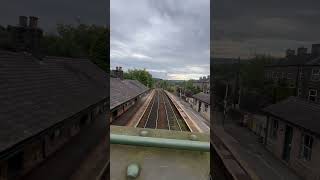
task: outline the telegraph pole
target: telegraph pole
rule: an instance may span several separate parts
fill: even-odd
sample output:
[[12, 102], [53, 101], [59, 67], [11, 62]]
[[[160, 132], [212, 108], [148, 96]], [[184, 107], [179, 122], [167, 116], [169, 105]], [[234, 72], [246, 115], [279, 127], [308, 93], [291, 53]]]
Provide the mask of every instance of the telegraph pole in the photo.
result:
[[229, 85], [227, 81], [225, 92], [224, 103], [224, 112], [223, 113], [224, 115], [222, 123], [222, 126], [224, 126], [224, 122], [226, 118], [227, 109], [226, 111], [227, 107], [227, 100]]

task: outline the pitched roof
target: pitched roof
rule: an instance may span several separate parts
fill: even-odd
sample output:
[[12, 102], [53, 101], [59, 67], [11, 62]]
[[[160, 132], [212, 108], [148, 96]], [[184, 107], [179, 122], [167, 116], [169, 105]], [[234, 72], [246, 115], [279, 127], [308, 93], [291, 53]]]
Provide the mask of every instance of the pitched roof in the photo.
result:
[[136, 80], [122, 80], [118, 78], [110, 78], [110, 109], [112, 109], [130, 100], [147, 91], [150, 88], [148, 88], [138, 81]]
[[263, 109], [264, 111], [291, 123], [309, 130], [315, 133], [320, 134], [320, 123], [319, 119], [320, 115], [320, 105], [313, 103], [307, 101], [303, 99], [295, 97], [290, 97], [276, 104], [271, 105]]
[[207, 93], [200, 92], [200, 93], [193, 95], [193, 98], [197, 99], [208, 104], [210, 104], [210, 94], [205, 94]]
[[35, 58], [28, 54], [0, 51], [0, 132], [0, 153], [23, 140], [35, 135], [61, 121], [108, 97], [108, 88], [107, 81], [108, 75], [87, 59], [77, 59], [53, 57], [46, 57], [41, 60]]

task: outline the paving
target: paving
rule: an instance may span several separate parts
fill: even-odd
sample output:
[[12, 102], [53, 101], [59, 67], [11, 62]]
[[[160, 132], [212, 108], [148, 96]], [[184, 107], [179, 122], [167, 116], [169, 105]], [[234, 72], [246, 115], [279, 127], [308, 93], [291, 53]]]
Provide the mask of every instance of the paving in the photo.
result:
[[180, 104], [182, 109], [192, 120], [195, 125], [204, 133], [210, 134], [210, 122], [201, 116], [198, 112], [191, 108], [190, 104], [189, 104], [183, 100], [176, 96], [172, 94], [171, 93], [171, 97]]
[[138, 109], [133, 112], [135, 112], [133, 116], [130, 117], [132, 118], [128, 121], [126, 125], [132, 127], [136, 127], [141, 119], [143, 115], [149, 106], [149, 105], [151, 102], [154, 96], [155, 91], [154, 90], [150, 90], [152, 91], [150, 92], [144, 97], [142, 98], [145, 98], [140, 101], [143, 102], [139, 107]]
[[[59, 150], [42, 163], [23, 178], [25, 180], [68, 180], [81, 169], [81, 166], [83, 166], [89, 155], [95, 150], [97, 146], [101, 145], [101, 142], [106, 139], [107, 127], [107, 122], [106, 115], [102, 114], [96, 119], [92, 125], [88, 126], [84, 129], [77, 135], [73, 138]], [[98, 156], [89, 163], [99, 165], [95, 163], [105, 158], [108, 154], [106, 152], [105, 156]], [[80, 172], [80, 176], [85, 175]], [[95, 177], [91, 177], [90, 179], [95, 179]]]
[[215, 123], [215, 125], [212, 132], [223, 142], [237, 159], [240, 164], [245, 168], [247, 172], [251, 175], [252, 179], [259, 180], [301, 180], [298, 176], [283, 163], [264, 147], [264, 145], [258, 142], [258, 137], [253, 133], [249, 130], [244, 127], [241, 127], [232, 122], [228, 121], [223, 126], [219, 123]]

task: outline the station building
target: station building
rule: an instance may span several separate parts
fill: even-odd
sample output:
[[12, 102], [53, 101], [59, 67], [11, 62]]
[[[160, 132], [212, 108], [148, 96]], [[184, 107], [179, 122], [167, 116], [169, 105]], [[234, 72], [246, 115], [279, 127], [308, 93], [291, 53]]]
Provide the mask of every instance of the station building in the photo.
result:
[[149, 91], [149, 88], [148, 88], [137, 80], [133, 80], [123, 79], [123, 72], [121, 67], [117, 67], [116, 70], [112, 70], [110, 81], [110, 108], [111, 114], [110, 119], [110, 123], [125, 112], [131, 107], [141, 98], [146, 95]]
[[83, 129], [91, 129], [96, 122], [105, 121], [107, 124], [107, 99], [108, 97], [107, 74], [89, 60], [87, 59], [78, 59], [55, 57], [44, 57], [40, 59], [24, 52], [18, 52], [0, 51], [0, 150], [0, 179], [5, 180], [18, 179], [46, 160], [50, 156], [62, 147], [76, 135], [81, 133]]
[[267, 114], [267, 129], [264, 142], [268, 150], [269, 150], [304, 179], [311, 180], [319, 179], [320, 175], [319, 169], [320, 155], [320, 124], [319, 120], [320, 114], [320, 105], [313, 102], [308, 102], [306, 99], [297, 97], [289, 97], [289, 98], [278, 103], [268, 106], [264, 110]]
[[191, 102], [192, 108], [198, 112], [206, 119], [209, 121], [210, 121], [210, 94], [205, 93], [201, 92], [192, 96], [193, 98]]

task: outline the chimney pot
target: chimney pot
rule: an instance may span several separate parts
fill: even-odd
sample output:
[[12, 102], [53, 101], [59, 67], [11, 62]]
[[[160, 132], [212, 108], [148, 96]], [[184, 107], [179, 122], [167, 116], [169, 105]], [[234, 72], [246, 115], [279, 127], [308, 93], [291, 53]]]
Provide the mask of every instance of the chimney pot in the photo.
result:
[[26, 27], [27, 27], [27, 23], [28, 19], [26, 16], [19, 16], [19, 26]]
[[38, 24], [38, 18], [33, 16], [30, 16], [29, 19], [29, 27], [31, 28], [35, 28], [33, 29], [37, 28]]
[[295, 50], [289, 49], [287, 49], [286, 52], [286, 57], [290, 57], [295, 55]]

